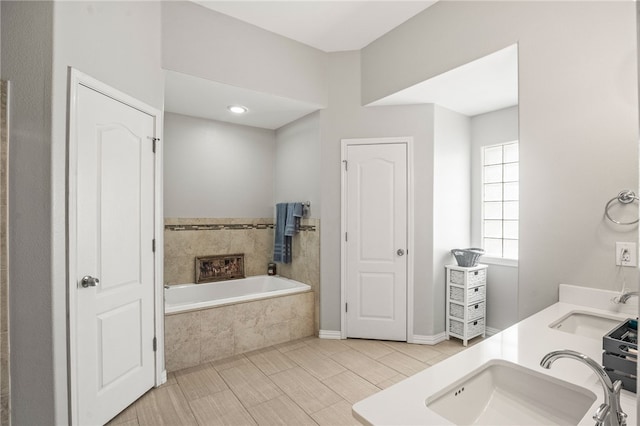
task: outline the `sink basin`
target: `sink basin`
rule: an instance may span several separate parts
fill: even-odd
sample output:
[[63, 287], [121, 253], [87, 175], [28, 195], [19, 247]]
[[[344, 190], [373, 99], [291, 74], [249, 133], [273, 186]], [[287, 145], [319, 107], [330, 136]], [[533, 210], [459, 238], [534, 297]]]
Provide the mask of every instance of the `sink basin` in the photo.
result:
[[456, 425], [575, 425], [585, 416], [596, 399], [596, 395], [586, 389], [518, 365], [500, 360], [492, 360], [465, 377], [428, 398], [425, 402], [429, 408]]
[[600, 339], [624, 320], [613, 316], [609, 316], [582, 311], [572, 311], [550, 324], [549, 327], [560, 331], [597, 339]]

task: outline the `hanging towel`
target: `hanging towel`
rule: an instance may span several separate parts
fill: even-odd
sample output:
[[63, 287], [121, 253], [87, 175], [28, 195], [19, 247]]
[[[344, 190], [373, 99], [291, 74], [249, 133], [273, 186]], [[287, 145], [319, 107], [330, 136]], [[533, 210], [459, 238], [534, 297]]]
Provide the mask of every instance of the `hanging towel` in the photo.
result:
[[300, 220], [303, 215], [303, 207], [302, 203], [278, 203], [276, 206], [276, 224], [274, 246], [274, 262], [289, 264], [292, 260], [292, 237], [300, 230]]
[[273, 258], [274, 262], [283, 263], [289, 263], [290, 259], [286, 255], [287, 252], [286, 247], [286, 243], [287, 237], [285, 237], [285, 232], [287, 213], [287, 203], [278, 203], [276, 206], [276, 222], [274, 244], [274, 256]]
[[300, 220], [303, 215], [303, 207], [302, 203], [298, 202], [299, 203], [287, 203], [287, 212], [285, 230], [285, 236], [292, 236], [299, 231], [300, 227]]

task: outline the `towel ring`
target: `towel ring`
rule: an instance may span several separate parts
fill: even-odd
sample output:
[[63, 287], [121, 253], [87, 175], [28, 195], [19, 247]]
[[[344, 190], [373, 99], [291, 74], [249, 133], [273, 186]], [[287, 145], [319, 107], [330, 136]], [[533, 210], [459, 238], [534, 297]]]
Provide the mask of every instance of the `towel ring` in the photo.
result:
[[612, 218], [609, 214], [609, 210], [613, 202], [617, 201], [622, 204], [629, 204], [635, 201], [640, 199], [633, 191], [629, 190], [623, 190], [615, 197], [610, 200], [606, 205], [605, 210], [605, 214], [608, 219], [614, 223], [622, 225], [630, 225], [638, 223], [639, 219], [631, 222], [624, 222], [618, 221]]

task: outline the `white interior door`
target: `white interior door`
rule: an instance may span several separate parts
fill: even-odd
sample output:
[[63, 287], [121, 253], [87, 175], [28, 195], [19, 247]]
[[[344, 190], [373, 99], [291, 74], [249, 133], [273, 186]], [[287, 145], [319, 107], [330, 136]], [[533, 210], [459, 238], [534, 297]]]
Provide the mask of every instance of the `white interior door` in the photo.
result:
[[346, 319], [347, 337], [351, 337], [406, 341], [407, 337], [407, 171], [407, 145], [399, 143], [389, 144], [366, 144], [348, 145], [346, 149], [346, 282]]
[[76, 412], [72, 414], [74, 424], [86, 425], [103, 424], [121, 411], [155, 384], [154, 330], [154, 256], [152, 244], [154, 236], [154, 157], [151, 137], [155, 136], [155, 118], [150, 115], [83, 85], [78, 85], [75, 101], [75, 139], [76, 161], [70, 166], [77, 174], [69, 179], [75, 182], [76, 205], [75, 216], [75, 250], [75, 265], [70, 265], [70, 291], [75, 301], [75, 321], [69, 328], [73, 334], [71, 351], [76, 375], [71, 385], [77, 402]]

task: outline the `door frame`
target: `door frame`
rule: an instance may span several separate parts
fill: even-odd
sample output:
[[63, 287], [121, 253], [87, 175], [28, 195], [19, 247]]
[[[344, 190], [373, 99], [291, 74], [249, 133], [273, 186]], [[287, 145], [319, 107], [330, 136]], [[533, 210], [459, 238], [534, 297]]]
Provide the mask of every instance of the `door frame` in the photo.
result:
[[[78, 107], [77, 102], [78, 89], [82, 86], [86, 87], [149, 115], [154, 118], [154, 137], [160, 138], [162, 134], [162, 115], [161, 111], [99, 81], [70, 66], [68, 70], [67, 139], [67, 163], [66, 182], [67, 204], [67, 313], [67, 330], [68, 334], [67, 349], [68, 376], [69, 412], [70, 423], [74, 425], [78, 423], [78, 414], [77, 373], [77, 352], [76, 325], [77, 317], [75, 289], [77, 285], [76, 279], [73, 275], [77, 265], [76, 253], [77, 223], [76, 209], [77, 205], [77, 154], [78, 138], [76, 128]], [[154, 265], [154, 332], [157, 339], [157, 344], [154, 356], [155, 362], [155, 387], [165, 382], [167, 374], [164, 365], [164, 299], [162, 283], [163, 279], [163, 215], [162, 144], [157, 142], [154, 161], [154, 234], [155, 242]]]
[[341, 339], [347, 339], [347, 323], [345, 310], [347, 277], [347, 248], [344, 236], [346, 231], [347, 219], [347, 206], [346, 175], [344, 165], [347, 158], [347, 150], [348, 146], [363, 145], [402, 144], [406, 145], [407, 153], [407, 298], [406, 305], [407, 343], [413, 343], [414, 315], [414, 221], [413, 158], [413, 137], [386, 137], [384, 138], [365, 138], [341, 139], [341, 231], [340, 235], [341, 243], [341, 280], [340, 309]]

